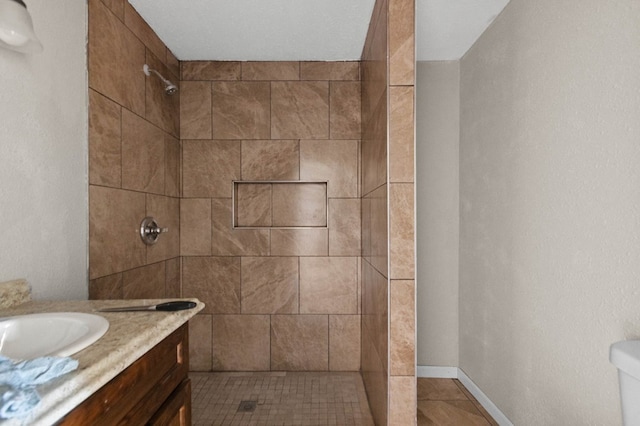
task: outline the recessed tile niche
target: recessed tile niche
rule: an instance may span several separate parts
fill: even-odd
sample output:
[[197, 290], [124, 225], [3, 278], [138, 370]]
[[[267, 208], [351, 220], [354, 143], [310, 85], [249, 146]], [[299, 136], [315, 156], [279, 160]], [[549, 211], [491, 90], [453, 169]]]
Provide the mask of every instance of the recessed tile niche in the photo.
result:
[[281, 181], [235, 181], [233, 195], [233, 228], [327, 228], [328, 218], [327, 182]]

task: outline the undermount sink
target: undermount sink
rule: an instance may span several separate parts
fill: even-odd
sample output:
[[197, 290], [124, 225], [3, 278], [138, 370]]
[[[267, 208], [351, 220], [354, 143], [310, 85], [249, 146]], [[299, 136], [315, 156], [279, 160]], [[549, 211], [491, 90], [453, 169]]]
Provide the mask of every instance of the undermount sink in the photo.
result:
[[54, 313], [38, 313], [4, 318], [0, 319], [0, 355], [16, 360], [23, 360], [36, 358], [44, 356], [57, 356], [62, 357], [71, 355], [87, 347], [92, 344], [105, 334], [109, 327], [108, 321], [99, 315], [73, 312], [56, 312]]

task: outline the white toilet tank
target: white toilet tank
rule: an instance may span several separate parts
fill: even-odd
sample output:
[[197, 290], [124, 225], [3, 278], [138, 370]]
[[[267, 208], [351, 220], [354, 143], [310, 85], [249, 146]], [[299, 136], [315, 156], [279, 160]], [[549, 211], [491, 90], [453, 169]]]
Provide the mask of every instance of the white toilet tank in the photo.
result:
[[610, 362], [618, 368], [622, 413], [624, 426], [640, 426], [640, 340], [630, 340], [614, 343], [610, 348]]

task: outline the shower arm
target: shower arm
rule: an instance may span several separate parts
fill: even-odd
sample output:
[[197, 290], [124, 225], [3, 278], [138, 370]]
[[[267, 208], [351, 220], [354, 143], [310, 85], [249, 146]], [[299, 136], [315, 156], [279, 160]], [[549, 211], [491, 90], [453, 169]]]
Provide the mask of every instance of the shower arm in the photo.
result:
[[162, 81], [165, 85], [165, 94], [169, 95], [169, 96], [173, 95], [178, 91], [178, 87], [170, 81], [162, 76], [159, 72], [155, 70], [150, 68], [146, 63], [143, 67], [143, 71], [146, 76], [150, 76], [152, 72], [158, 76]]
[[170, 81], [162, 76], [157, 70], [153, 69], [151, 69], [146, 63], [143, 67], [143, 72], [148, 76], [152, 75], [150, 73], [152, 72], [158, 76], [165, 84], [166, 85], [174, 85]]

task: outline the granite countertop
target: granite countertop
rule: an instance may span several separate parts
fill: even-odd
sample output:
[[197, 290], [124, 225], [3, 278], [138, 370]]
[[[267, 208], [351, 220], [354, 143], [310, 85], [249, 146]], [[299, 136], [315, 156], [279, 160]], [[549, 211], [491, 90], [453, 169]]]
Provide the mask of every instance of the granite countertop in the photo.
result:
[[204, 308], [204, 304], [196, 299], [182, 299], [197, 302], [197, 306], [193, 309], [173, 312], [150, 311], [128, 312], [95, 312], [101, 308], [155, 304], [169, 301], [162, 299], [143, 300], [46, 301], [32, 301], [10, 308], [0, 309], [0, 317], [4, 317], [43, 312], [77, 312], [92, 313], [105, 317], [109, 322], [109, 329], [98, 341], [70, 357], [79, 360], [79, 369], [36, 388], [42, 400], [26, 418], [0, 421], [1, 426], [26, 425], [50, 425], [59, 420], [178, 328]]

